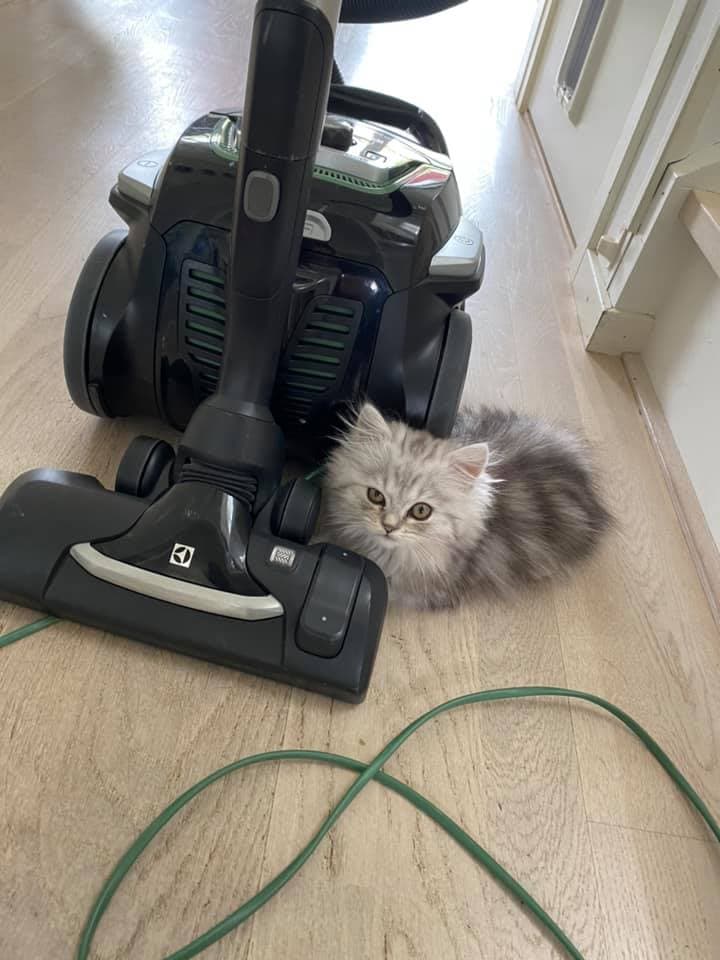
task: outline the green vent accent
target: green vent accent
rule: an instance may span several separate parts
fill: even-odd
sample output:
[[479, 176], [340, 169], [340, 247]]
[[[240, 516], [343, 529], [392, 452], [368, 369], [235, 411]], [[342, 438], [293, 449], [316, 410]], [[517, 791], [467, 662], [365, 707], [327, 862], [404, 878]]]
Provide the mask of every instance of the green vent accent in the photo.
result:
[[362, 317], [362, 304], [353, 300], [323, 295], [306, 308], [291, 341], [288, 345], [279, 369], [279, 382], [278, 395], [289, 422], [304, 425], [316, 414], [326, 410], [328, 404], [343, 396], [343, 387], [355, 340]]
[[[297, 388], [315, 393], [325, 393], [326, 387], [320, 385], [297, 380], [287, 379], [286, 382], [288, 386]], [[302, 395], [293, 395], [300, 399]], [[290, 393], [289, 396], [293, 396]]]
[[367, 180], [344, 173], [327, 168], [315, 166], [313, 170], [313, 176], [318, 179], [328, 182], [341, 184], [341, 185], [361, 192], [382, 195], [392, 191], [395, 187], [394, 183], [377, 184]]
[[226, 304], [225, 299], [223, 296], [209, 292], [197, 287], [190, 286], [188, 289], [190, 296], [219, 304], [224, 308]]
[[307, 327], [314, 329], [327, 330], [332, 332], [347, 333], [350, 331], [350, 326], [345, 324], [335, 323], [325, 321], [321, 321], [313, 318]]
[[414, 161], [410, 161], [407, 165], [401, 168], [396, 175], [387, 181], [379, 184], [372, 181], [343, 172], [317, 165], [313, 169], [313, 176], [317, 179], [341, 185], [360, 192], [377, 195], [386, 195], [397, 189], [409, 175], [425, 167], [432, 169], [429, 165], [419, 165]]
[[290, 364], [287, 371], [294, 375], [297, 374], [302, 374], [310, 377], [323, 379], [326, 380], [335, 380], [336, 376], [334, 373], [296, 365], [297, 364]]
[[199, 306], [192, 304], [188, 304], [187, 307], [188, 312], [195, 315], [211, 319], [223, 324], [225, 323], [225, 315], [219, 311]]
[[191, 346], [208, 351], [215, 354], [222, 355], [223, 351], [222, 346], [218, 346], [214, 344], [199, 340], [197, 338], [187, 337], [186, 342]]
[[340, 365], [340, 358], [319, 353], [303, 352], [292, 355], [294, 360], [307, 361], [313, 361], [318, 363], [336, 365]]
[[[274, 402], [283, 427], [302, 427], [326, 409], [327, 405], [342, 397], [348, 366], [363, 313], [361, 302], [324, 294], [306, 306], [280, 359]], [[192, 372], [196, 399], [203, 400], [217, 391], [221, 373], [226, 323], [225, 277], [219, 268], [197, 261], [185, 261], [181, 272], [178, 311], [179, 331], [184, 348], [183, 353]]]
[[189, 269], [189, 277], [193, 280], [210, 284], [224, 289], [224, 283], [223, 279], [211, 273], [200, 270], [196, 268]]
[[200, 356], [195, 354], [190, 353], [190, 357], [194, 362], [217, 369], [221, 368], [221, 362], [209, 357]]
[[344, 342], [337, 340], [333, 340], [317, 337], [306, 336], [299, 340], [299, 346], [314, 346], [325, 347], [336, 350], [343, 350], [345, 346]]
[[187, 328], [198, 333], [203, 333], [220, 340], [224, 340], [223, 333], [201, 323], [193, 321], [187, 323]]
[[209, 373], [205, 371], [201, 371], [199, 377], [200, 390], [205, 394], [208, 395], [215, 393], [218, 387], [219, 377], [217, 373]]
[[331, 314], [340, 316], [344, 316], [352, 318], [354, 315], [354, 311], [350, 308], [330, 303], [323, 303], [318, 306], [314, 312], [317, 314]]

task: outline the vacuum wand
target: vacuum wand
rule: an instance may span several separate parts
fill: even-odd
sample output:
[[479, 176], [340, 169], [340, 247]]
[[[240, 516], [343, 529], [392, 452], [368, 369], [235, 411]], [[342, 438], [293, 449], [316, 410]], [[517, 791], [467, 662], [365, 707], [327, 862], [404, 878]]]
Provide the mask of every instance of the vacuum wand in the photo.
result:
[[289, 302], [299, 256], [314, 164], [325, 120], [333, 60], [333, 38], [340, 7], [339, 0], [293, 2], [289, 0], [269, 0], [258, 5], [255, 17], [240, 144], [229, 268], [229, 313], [225, 355], [217, 401], [230, 410], [240, 403], [266, 406], [270, 401], [287, 322]]
[[229, 290], [224, 355], [218, 391], [197, 408], [187, 427], [178, 451], [178, 468], [188, 462], [212, 483], [226, 473], [249, 478], [254, 490], [254, 512], [270, 499], [280, 482], [284, 460], [284, 438], [269, 409], [286, 328], [290, 299], [298, 263], [315, 159], [321, 139], [332, 73], [334, 33], [338, 20], [341, 0], [260, 0], [256, 6], [239, 152], [229, 265]]

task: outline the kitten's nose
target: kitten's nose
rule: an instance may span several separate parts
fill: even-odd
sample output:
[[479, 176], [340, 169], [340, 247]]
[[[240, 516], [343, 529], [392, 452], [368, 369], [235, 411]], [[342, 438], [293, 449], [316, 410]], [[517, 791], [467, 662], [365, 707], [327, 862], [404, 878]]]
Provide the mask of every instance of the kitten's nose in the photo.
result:
[[383, 514], [381, 518], [381, 522], [386, 534], [389, 534], [398, 528], [400, 524], [398, 518], [394, 515], [389, 513], [387, 514]]

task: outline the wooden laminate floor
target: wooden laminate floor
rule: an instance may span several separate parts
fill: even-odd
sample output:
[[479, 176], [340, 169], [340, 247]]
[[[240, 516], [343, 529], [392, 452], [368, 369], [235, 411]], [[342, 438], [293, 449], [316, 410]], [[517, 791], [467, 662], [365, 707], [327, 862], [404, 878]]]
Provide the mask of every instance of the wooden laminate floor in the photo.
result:
[[[615, 701], [648, 727], [720, 815], [720, 642], [620, 361], [583, 353], [565, 269], [569, 254], [525, 128], [514, 111], [509, 85], [528, 31], [533, 0], [474, 1], [432, 22], [341, 30], [337, 56], [350, 80], [417, 101], [442, 122], [454, 155], [467, 209], [486, 233], [488, 264], [485, 285], [470, 305], [476, 329], [467, 397], [516, 405], [580, 427], [599, 446], [608, 495], [620, 523], [598, 557], [570, 583], [499, 608], [478, 604], [453, 614], [390, 614], [367, 703], [352, 707], [65, 623], [0, 652], [0, 956], [5, 960], [58, 960], [71, 957], [87, 911], [109, 869], [146, 823], [176, 794], [224, 762], [265, 749], [299, 745], [369, 758], [406, 722], [437, 702], [471, 690], [515, 684], [554, 684], [583, 688]], [[108, 484], [127, 441], [147, 424], [95, 422], [71, 406], [60, 363], [64, 316], [78, 270], [98, 237], [117, 222], [105, 199], [119, 168], [145, 149], [170, 144], [189, 120], [209, 108], [241, 101], [251, 0], [5, 0], [0, 15], [0, 489], [22, 470], [44, 464], [96, 473]], [[591, 960], [709, 960], [720, 955], [720, 851], [662, 773], [618, 724], [592, 709], [557, 701], [464, 709], [429, 725], [388, 766], [456, 817], [535, 894]], [[238, 932], [206, 951], [208, 959], [548, 960], [562, 955], [532, 920], [446, 838], [399, 799], [371, 786], [296, 881]], [[98, 931], [94, 958], [164, 957], [227, 913], [291, 858], [350, 779], [326, 767], [262, 767], [217, 785], [192, 804], [148, 851], [126, 882]], [[34, 618], [32, 612], [0, 605], [0, 633]]]

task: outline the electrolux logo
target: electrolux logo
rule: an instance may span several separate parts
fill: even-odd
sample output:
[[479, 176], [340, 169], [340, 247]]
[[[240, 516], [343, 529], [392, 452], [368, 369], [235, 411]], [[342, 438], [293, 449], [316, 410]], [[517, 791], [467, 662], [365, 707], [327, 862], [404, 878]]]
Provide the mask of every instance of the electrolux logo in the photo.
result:
[[169, 562], [174, 565], [185, 568], [189, 568], [193, 559], [195, 548], [191, 546], [179, 543], [175, 543], [171, 553]]

